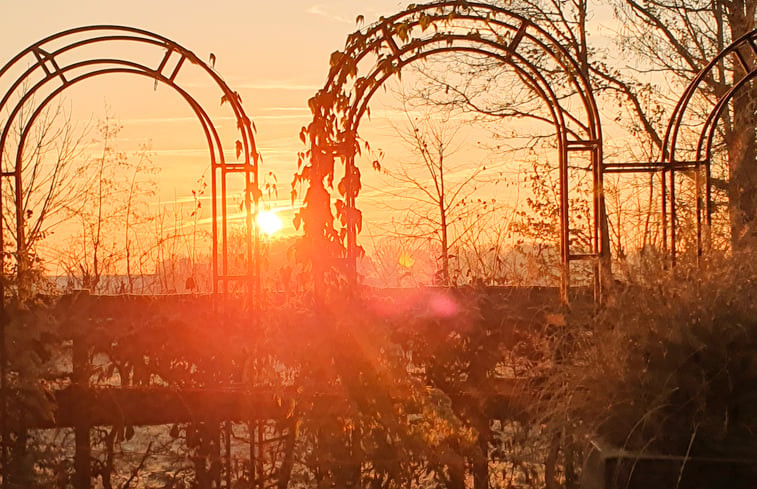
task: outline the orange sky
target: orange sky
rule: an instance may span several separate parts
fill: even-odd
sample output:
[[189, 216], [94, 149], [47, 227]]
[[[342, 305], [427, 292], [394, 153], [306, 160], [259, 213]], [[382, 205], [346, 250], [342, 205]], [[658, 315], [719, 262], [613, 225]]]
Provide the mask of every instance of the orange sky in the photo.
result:
[[[245, 110], [257, 127], [256, 141], [263, 157], [262, 176], [274, 171], [282, 190], [277, 200], [265, 204], [275, 208], [289, 207], [289, 183], [296, 168], [297, 152], [303, 150], [298, 131], [311, 120], [306, 101], [325, 83], [330, 53], [343, 47], [347, 36], [356, 29], [356, 17], [363, 14], [366, 23], [401, 10], [406, 4], [395, 0], [287, 0], [283, 2], [143, 0], [118, 1], [68, 0], [64, 2], [5, 0], [0, 8], [0, 65], [31, 44], [47, 36], [73, 27], [98, 24], [113, 24], [142, 28], [169, 38], [206, 60], [214, 53], [216, 70], [241, 96]], [[94, 78], [63, 93], [76, 118], [85, 121], [102, 119], [105, 108], [124, 125], [117, 142], [119, 150], [129, 152], [150, 139], [156, 165], [160, 168], [159, 193], [154, 204], [171, 205], [175, 201], [191, 203], [191, 192], [202, 176], [209, 182], [207, 148], [199, 124], [183, 100], [168, 87], [153, 87], [153, 80], [122, 75]], [[362, 134], [379, 135], [377, 142], [370, 137], [373, 147], [399, 146], [396, 130], [390, 126], [402, 121], [386, 96], [377, 96], [373, 105], [373, 122], [363, 122]], [[194, 78], [182, 68], [182, 82], [207, 96], [199, 102], [227, 126], [218, 128], [234, 134], [224, 141], [226, 151], [233, 153], [235, 128], [227, 106], [220, 107], [220, 93], [203, 78]], [[366, 179], [361, 206], [376, 209], [392, 198], [375, 187], [382, 183]], [[498, 165], [502, 161], [489, 162], [470, 145], [461, 152], [472, 165]], [[370, 226], [371, 215], [367, 214], [362, 241], [368, 245], [381, 231]], [[290, 210], [281, 211], [286, 232], [293, 232]], [[394, 163], [407, 157], [397, 152]]]
[[[296, 154], [302, 147], [298, 137], [300, 127], [309, 122], [307, 101], [325, 81], [330, 53], [343, 47], [347, 35], [356, 29], [355, 19], [359, 13], [370, 19], [399, 10], [402, 5], [395, 0], [356, 1], [352, 0], [288, 0], [284, 2], [140, 0], [122, 2], [75, 0], [62, 2], [9, 0], [0, 7], [0, 63], [4, 63], [29, 45], [51, 34], [77, 26], [97, 24], [115, 24], [143, 28], [172, 39], [207, 60], [212, 52], [216, 58], [215, 67], [231, 87], [240, 93], [246, 112], [254, 121], [258, 131], [256, 139], [264, 159], [264, 172], [274, 171], [285, 188], [296, 166]], [[119, 149], [130, 151], [148, 139], [152, 141], [156, 164], [161, 167], [160, 188], [163, 201], [190, 197], [191, 188], [207, 167], [207, 152], [198, 123], [179, 97], [162, 86], [155, 92], [152, 81], [119, 75], [94, 79], [64, 92], [77, 120], [102, 119], [107, 103], [111, 112], [124, 126], [119, 138]], [[215, 107], [215, 91], [208, 94], [208, 108], [227, 116], [225, 108]]]

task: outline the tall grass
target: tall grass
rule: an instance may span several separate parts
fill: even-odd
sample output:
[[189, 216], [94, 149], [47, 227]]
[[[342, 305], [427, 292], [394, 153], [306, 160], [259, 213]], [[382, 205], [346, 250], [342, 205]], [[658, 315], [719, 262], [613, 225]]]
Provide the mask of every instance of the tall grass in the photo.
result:
[[610, 294], [606, 305], [592, 317], [571, 317], [571, 327], [558, 335], [557, 357], [545, 387], [545, 424], [581, 445], [589, 439], [599, 438], [618, 447], [638, 452], [698, 456], [757, 457], [757, 316], [757, 260], [753, 252], [711, 259], [703, 264], [683, 264], [671, 270], [656, 264], [643, 266]]

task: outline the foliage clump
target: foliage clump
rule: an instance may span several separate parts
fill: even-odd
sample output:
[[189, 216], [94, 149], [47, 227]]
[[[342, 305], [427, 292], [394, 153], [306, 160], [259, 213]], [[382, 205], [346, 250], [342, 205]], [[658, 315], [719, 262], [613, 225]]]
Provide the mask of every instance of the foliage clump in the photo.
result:
[[637, 452], [692, 456], [714, 456], [752, 458], [757, 454], [754, 432], [757, 427], [757, 327], [757, 263], [752, 254], [745, 253], [726, 259], [717, 259], [700, 266], [680, 265], [672, 270], [650, 267], [626, 283], [618, 285], [601, 312], [571, 329], [570, 336], [562, 343], [565, 357], [554, 367], [560, 371], [553, 376], [548, 388], [558, 390], [558, 398], [551, 397], [552, 406], [560, 406], [547, 415], [552, 422], [563, 427], [567, 420], [568, 430], [578, 441], [597, 437], [618, 447]]

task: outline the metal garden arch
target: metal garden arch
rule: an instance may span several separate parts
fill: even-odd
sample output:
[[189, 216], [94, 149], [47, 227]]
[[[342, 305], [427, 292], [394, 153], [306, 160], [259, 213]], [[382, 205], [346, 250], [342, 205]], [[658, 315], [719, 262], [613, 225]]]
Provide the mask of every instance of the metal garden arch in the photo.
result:
[[[683, 170], [694, 170], [696, 181], [696, 229], [698, 254], [702, 255], [704, 244], [709, 240], [709, 233], [703, 233], [705, 226], [708, 230], [712, 223], [712, 196], [711, 165], [713, 140], [717, 123], [730, 101], [757, 76], [757, 30], [753, 30], [733, 42], [708, 63], [689, 84], [676, 106], [666, 132], [662, 158], [664, 164], [663, 177], [663, 216], [670, 216], [666, 223], [666, 245], [670, 246], [670, 251], [673, 261], [676, 255], [676, 206], [675, 193], [676, 189], [675, 172]], [[691, 102], [707, 78], [730, 57], [736, 68], [732, 85], [717, 100], [707, 100], [708, 105], [704, 110], [691, 108]], [[681, 148], [682, 130], [684, 126], [696, 128], [698, 132], [695, 149], [686, 152]], [[665, 172], [669, 178], [665, 186]]]
[[[664, 251], [669, 255], [671, 263], [675, 264], [678, 251], [677, 236], [678, 231], [675, 175], [680, 172], [694, 173], [696, 237], [697, 255], [701, 256], [710, 238], [709, 230], [712, 223], [712, 191], [711, 170], [713, 141], [718, 120], [739, 91], [745, 89], [750, 81], [757, 77], [757, 29], [734, 41], [711, 60], [691, 81], [676, 104], [665, 133], [661, 160], [654, 162], [604, 164], [604, 173], [661, 173], [662, 233]], [[730, 57], [736, 69], [733, 83], [716, 99], [700, 98], [697, 102], [707, 105], [694, 107], [690, 103], [702, 89], [702, 84]]]
[[[230, 282], [240, 280], [252, 287], [256, 274], [257, 233], [253, 220], [258, 194], [258, 155], [250, 120], [243, 110], [238, 94], [231, 89], [218, 73], [192, 52], [175, 42], [146, 30], [121, 26], [97, 25], [71, 29], [49, 36], [21, 51], [0, 70], [0, 81], [10, 86], [0, 102], [0, 113], [8, 112], [0, 123], [0, 166], [2, 173], [0, 184], [12, 179], [16, 196], [17, 256], [22, 267], [24, 262], [24, 215], [20, 197], [23, 193], [22, 162], [23, 149], [31, 127], [47, 105], [64, 90], [78, 83], [97, 76], [120, 73], [149, 77], [174, 89], [191, 108], [201, 125], [208, 147], [212, 176], [212, 268], [214, 292], [228, 291]], [[238, 128], [237, 155], [238, 162], [228, 162], [216, 125], [194, 96], [175, 79], [187, 61], [200, 67], [220, 92], [222, 101], [229, 103]], [[244, 204], [246, 224], [246, 273], [233, 275], [229, 267], [227, 216], [227, 177], [234, 172], [244, 177]], [[17, 125], [21, 109], [32, 104], [30, 118], [23, 122], [14, 161], [3, 161], [12, 126]], [[112, 56], [124, 44], [146, 47], [160, 62], [152, 64], [138, 58], [128, 59]], [[93, 44], [104, 50], [105, 55], [90, 57]], [[0, 226], [0, 250], [4, 250], [3, 230]], [[24, 280], [22, 269], [18, 273], [19, 280]], [[0, 296], [4, 282], [0, 276]], [[14, 72], [22, 72], [14, 79]], [[34, 96], [43, 96], [39, 102]]]
[[[566, 303], [571, 282], [570, 263], [580, 259], [594, 262], [595, 292], [599, 291], [601, 262], [609, 253], [604, 225], [604, 205], [602, 193], [602, 137], [598, 111], [589, 82], [577, 62], [549, 33], [526, 18], [499, 7], [475, 2], [439, 1], [423, 5], [412, 5], [406, 10], [386, 18], [349, 36], [345, 49], [332, 55], [332, 65], [326, 84], [309, 103], [314, 119], [302, 134], [309, 136], [309, 161], [299, 175], [310, 184], [304, 210], [312, 214], [303, 218], [307, 233], [315, 234], [319, 239], [340, 233], [346, 239], [344, 254], [351, 268], [359, 251], [356, 240], [360, 216], [356, 208], [356, 199], [359, 193], [359, 171], [355, 165], [358, 127], [372, 97], [385, 81], [409, 64], [436, 54], [454, 52], [474, 53], [492, 58], [512, 67], [547, 106], [557, 139], [560, 178], [561, 296]], [[570, 183], [569, 170], [580, 153], [587, 157], [593, 185], [590, 250], [575, 252], [571, 249], [572, 220], [569, 214]], [[342, 218], [343, 229], [336, 233], [329, 221], [327, 185], [333, 183], [335, 158], [345, 163], [345, 177], [338, 187], [343, 199], [339, 201], [337, 212]], [[365, 74], [358, 73], [358, 65], [371, 67]], [[562, 83], [556, 83], [555, 72], [561, 77]]]
[[[50, 102], [68, 88], [94, 77], [111, 74], [140, 75], [169, 86], [180, 95], [192, 110], [203, 130], [210, 157], [212, 201], [212, 280], [214, 293], [228, 292], [230, 283], [236, 281], [244, 282], [249, 302], [255, 304], [259, 290], [258, 232], [254, 220], [259, 194], [258, 167], [259, 157], [250, 120], [242, 107], [240, 98], [213, 69], [192, 52], [175, 42], [146, 30], [121, 26], [97, 25], [71, 29], [46, 37], [20, 52], [0, 69], [0, 84], [8, 88], [0, 101], [0, 180], [0, 194], [3, 185], [12, 182], [15, 194], [17, 282], [19, 297], [23, 299], [25, 284], [26, 249], [23, 196], [23, 151], [31, 128]], [[232, 145], [239, 161], [229, 163], [215, 123], [195, 97], [177, 81], [177, 76], [187, 61], [199, 67], [219, 90], [222, 102], [229, 102], [237, 128], [238, 138]], [[229, 262], [227, 181], [230, 174], [239, 174], [243, 177], [244, 209], [246, 228], [246, 269], [244, 273], [232, 273]], [[7, 428], [5, 424], [7, 376], [6, 367], [5, 318], [0, 317], [0, 429], [3, 473], [7, 476]], [[127, 59], [114, 55], [122, 45], [139, 46], [156, 57], [147, 62], [137, 56]], [[13, 127], [21, 129], [13, 161], [4, 161]], [[0, 316], [4, 311], [6, 278], [4, 267], [0, 266]], [[4, 227], [0, 225], [0, 255], [6, 257]], [[95, 45], [105, 53], [92, 57], [91, 50]], [[28, 120], [21, 120], [22, 110], [30, 110]]]

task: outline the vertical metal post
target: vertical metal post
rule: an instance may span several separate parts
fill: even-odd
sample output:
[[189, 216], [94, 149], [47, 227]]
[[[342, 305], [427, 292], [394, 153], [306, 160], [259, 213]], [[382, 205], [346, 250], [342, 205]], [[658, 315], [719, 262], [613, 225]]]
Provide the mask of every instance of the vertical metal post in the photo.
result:
[[708, 249], [711, 248], [712, 211], [711, 177], [710, 159], [705, 161], [705, 212], [706, 216], [705, 245]]
[[220, 165], [221, 191], [221, 236], [222, 274], [223, 278], [222, 281], [223, 285], [221, 290], [224, 294], [228, 293], [229, 274], [228, 261], [228, 239], [227, 216], [228, 211], [227, 206], [227, 174], [225, 162], [222, 158]]
[[[0, 221], [0, 463], [2, 466], [0, 474], [2, 478], [2, 482], [0, 488], [5, 489], [8, 487], [7, 479], [8, 477], [8, 455], [7, 450], [8, 434], [7, 415], [8, 417], [7, 402], [7, 388], [6, 384], [7, 372], [6, 321], [5, 281], [6, 279], [4, 265], [4, 225]], [[2, 174], [2, 168], [0, 165], [0, 196], [2, 195], [2, 184], [4, 177]], [[3, 213], [2, 200], [0, 197], [0, 215]]]
[[[9, 473], [8, 460], [8, 438], [9, 434], [7, 396], [7, 357], [6, 334], [6, 320], [5, 309], [4, 286], [0, 284], [0, 435], [2, 438], [0, 441], [0, 462], [2, 465], [2, 489], [8, 488], [8, 477]], [[3, 263], [1, 251], [2, 246], [0, 243], [0, 267]], [[4, 274], [0, 273], [0, 282], [5, 280]]]
[[213, 474], [211, 484], [215, 484], [215, 487], [220, 489], [221, 487], [222, 476], [221, 472], [223, 463], [221, 457], [222, 427], [222, 422], [218, 419], [213, 419], [211, 423], [207, 423], [212, 427], [211, 444], [211, 448], [212, 452], [211, 457], [211, 466]]
[[257, 437], [258, 455], [256, 459], [257, 467], [256, 465], [257, 479], [258, 484], [255, 487], [262, 489], [264, 488], [264, 453], [263, 449], [264, 445], [265, 425], [265, 421], [260, 418], [257, 422]]
[[666, 172], [663, 168], [661, 172], [661, 198], [662, 240], [663, 254], [667, 255], [668, 249], [668, 226], [667, 203], [667, 193]]
[[702, 227], [703, 213], [703, 208], [702, 187], [703, 183], [702, 174], [702, 168], [699, 162], [697, 162], [695, 168], [695, 203], [696, 225], [697, 262], [700, 263], [703, 251]]
[[593, 292], [595, 304], [601, 301], [601, 286], [603, 278], [604, 258], [603, 254], [604, 250], [603, 246], [605, 223], [603, 208], [602, 203], [604, 199], [602, 192], [602, 174], [601, 159], [598, 151], [598, 147], [594, 147], [591, 152], [591, 156], [593, 184], [593, 209], [592, 252], [595, 257], [593, 264]]
[[595, 226], [594, 253], [597, 258], [595, 263], [594, 294], [595, 303], [600, 304], [603, 300], [604, 290], [612, 279], [611, 257], [610, 242], [606, 206], [604, 192], [604, 183], [603, 179], [604, 171], [603, 162], [602, 147], [599, 143], [592, 151], [592, 161], [594, 172], [594, 204], [595, 208], [594, 221]]
[[27, 276], [27, 268], [28, 264], [25, 235], [25, 219], [22, 176], [22, 164], [20, 155], [16, 162], [14, 177], [15, 185], [15, 204], [16, 224], [17, 278], [16, 276], [18, 298], [20, 302], [26, 299], [28, 289]]
[[[4, 225], [0, 221], [0, 463], [2, 466], [0, 474], [2, 478], [1, 489], [6, 489], [8, 486], [7, 480], [8, 476], [8, 455], [7, 450], [8, 434], [7, 417], [8, 413], [7, 406], [7, 388], [6, 384], [7, 374], [7, 365], [6, 326], [7, 320], [6, 315], [5, 282], [6, 279], [4, 265]], [[2, 184], [4, 177], [2, 174], [2, 168], [0, 165], [0, 197], [2, 194]], [[0, 198], [0, 217], [3, 213], [2, 198]]]
[[676, 263], [676, 205], [675, 201], [676, 197], [675, 192], [675, 170], [671, 168], [669, 180], [670, 204], [670, 227], [671, 263], [674, 267]]
[[249, 443], [249, 488], [256, 488], [256, 456], [255, 452], [256, 450], [255, 435], [256, 434], [255, 427], [255, 421], [253, 420], [248, 421]]
[[568, 295], [570, 284], [570, 250], [569, 227], [569, 206], [568, 183], [568, 169], [567, 140], [563, 134], [560, 141], [561, 149], [560, 148], [559, 170], [560, 200], [560, 224], [561, 246], [561, 276], [560, 291], [561, 301], [564, 305], [568, 305], [569, 301]]
[[215, 296], [219, 291], [219, 278], [218, 255], [218, 207], [217, 184], [217, 165], [213, 153], [211, 164], [211, 192], [212, 196], [211, 203], [211, 210], [212, 256], [212, 290], [215, 301]]
[[226, 467], [225, 474], [225, 483], [227, 489], [232, 489], [231, 481], [232, 477], [231, 456], [231, 441], [232, 425], [231, 421], [227, 420], [225, 424], [224, 442], [225, 446], [225, 463]]

